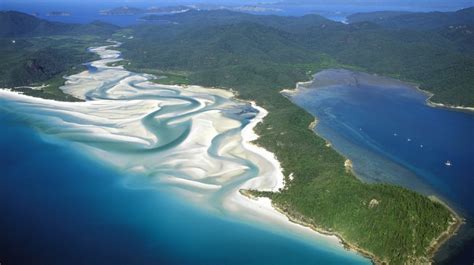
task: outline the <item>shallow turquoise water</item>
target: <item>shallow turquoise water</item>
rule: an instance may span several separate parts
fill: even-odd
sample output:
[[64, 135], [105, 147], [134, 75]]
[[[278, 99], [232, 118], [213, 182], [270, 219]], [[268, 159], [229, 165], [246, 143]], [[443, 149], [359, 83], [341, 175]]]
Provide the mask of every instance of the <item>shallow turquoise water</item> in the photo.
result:
[[103, 58], [89, 64], [89, 71], [68, 77], [64, 90], [88, 101], [80, 103], [68, 103], [36, 99], [0, 90], [0, 173], [0, 211], [4, 217], [0, 223], [0, 263], [5, 264], [292, 264], [369, 264], [368, 260], [352, 252], [345, 251], [341, 245], [306, 230], [297, 230], [284, 219], [276, 221], [259, 210], [253, 211], [245, 207], [254, 202], [246, 201], [241, 205], [234, 197], [243, 184], [265, 174], [275, 181], [272, 164], [243, 146], [242, 131], [258, 114], [258, 110], [247, 103], [238, 102], [211, 90], [161, 86], [151, 83], [148, 75], [129, 72], [120, 67], [108, 67], [107, 62], [120, 60], [120, 53], [111, 50], [119, 44], [89, 49]]
[[[324, 246], [297, 240], [291, 237], [274, 234], [194, 207], [170, 193], [155, 189], [155, 185], [148, 185], [145, 177], [127, 175], [99, 164], [71, 147], [69, 143], [50, 136], [45, 138], [10, 114], [0, 111], [0, 145], [2, 149], [0, 157], [1, 174], [0, 181], [0, 210], [2, 217], [0, 224], [0, 263], [5, 264], [220, 264], [369, 264], [366, 260], [352, 253], [341, 251], [326, 251]], [[140, 189], [127, 188], [122, 184], [131, 177]]]

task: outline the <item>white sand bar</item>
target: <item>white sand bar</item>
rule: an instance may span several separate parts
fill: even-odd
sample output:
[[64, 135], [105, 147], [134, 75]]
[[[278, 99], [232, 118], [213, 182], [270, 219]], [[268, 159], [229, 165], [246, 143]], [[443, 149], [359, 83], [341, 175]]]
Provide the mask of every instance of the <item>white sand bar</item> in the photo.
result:
[[[284, 178], [280, 164], [272, 153], [251, 143], [258, 137], [252, 129], [268, 114], [264, 109], [252, 103], [233, 100], [234, 95], [229, 91], [192, 86], [187, 87], [160, 85], [151, 82], [152, 75], [129, 72], [120, 66], [107, 66], [112, 62], [120, 61], [120, 53], [112, 49], [120, 44], [116, 43], [106, 46], [89, 49], [100, 55], [101, 59], [90, 64], [94, 69], [67, 77], [67, 81], [61, 90], [85, 101], [72, 103], [41, 99], [27, 96], [7, 90], [0, 90], [0, 109], [7, 111], [12, 111], [44, 133], [68, 140], [100, 160], [121, 170], [148, 176], [155, 188], [175, 191], [200, 207], [225, 217], [259, 226], [277, 233], [286, 233], [290, 231], [299, 238], [316, 239], [340, 252], [341, 247], [337, 238], [319, 234], [308, 228], [292, 223], [272, 207], [269, 199], [252, 200], [239, 194], [240, 189], [255, 189], [277, 191], [284, 187]], [[134, 182], [133, 189], [138, 188]]]

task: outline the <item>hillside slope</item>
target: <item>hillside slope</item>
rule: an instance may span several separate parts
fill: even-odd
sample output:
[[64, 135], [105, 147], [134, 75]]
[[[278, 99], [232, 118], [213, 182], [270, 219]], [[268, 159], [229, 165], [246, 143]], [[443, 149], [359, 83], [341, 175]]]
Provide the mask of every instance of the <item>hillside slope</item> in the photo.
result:
[[382, 12], [362, 13], [354, 14], [348, 17], [349, 23], [354, 23], [366, 21], [375, 23], [388, 28], [395, 29], [409, 29], [421, 31], [424, 30], [433, 30], [455, 25], [459, 25], [474, 24], [474, 7], [472, 7], [453, 12], [436, 12], [420, 13], [392, 12]]
[[[407, 29], [392, 30], [371, 22], [363, 22], [347, 25], [331, 21], [316, 15], [297, 17], [259, 16], [227, 11], [191, 11], [186, 13], [160, 17], [178, 23], [163, 26], [153, 25], [134, 27], [135, 40], [126, 42], [123, 47], [126, 57], [135, 58], [133, 63], [145, 68], [186, 68], [195, 61], [206, 63], [196, 65], [189, 69], [219, 67], [244, 64], [260, 67], [271, 62], [279, 65], [300, 64], [312, 65], [322, 59], [329, 61], [336, 61], [342, 66], [389, 76], [421, 84], [421, 88], [435, 94], [433, 101], [451, 105], [474, 106], [474, 53], [471, 45], [473, 37], [469, 27], [442, 28], [434, 31], [415, 31]], [[265, 56], [261, 52], [263, 48], [269, 50]], [[469, 12], [469, 9], [456, 12], [455, 14]]]
[[[405, 43], [398, 34], [387, 32], [373, 24], [346, 25], [324, 21], [309, 22], [304, 18], [288, 18], [292, 23], [280, 23], [279, 18], [274, 21], [269, 17], [233, 23], [219, 23], [203, 26], [209, 22], [203, 21], [198, 28], [191, 27], [191, 23], [199, 23], [199, 18], [192, 18], [188, 11], [180, 24], [159, 25], [133, 28], [134, 40], [123, 38], [124, 43], [121, 48], [130, 68], [165, 75], [178, 73], [186, 77], [186, 82], [206, 86], [227, 87], [237, 91], [240, 98], [255, 101], [270, 112], [263, 123], [258, 126], [258, 144], [275, 153], [282, 165], [286, 176], [293, 174], [294, 181], [279, 193], [246, 191], [255, 196], [266, 196], [272, 198], [273, 203], [295, 220], [303, 222], [327, 231], [337, 233], [349, 243], [379, 263], [402, 264], [423, 264], [428, 263], [432, 250], [430, 246], [443, 231], [453, 227], [453, 215], [441, 205], [423, 196], [399, 187], [387, 185], [374, 185], [363, 183], [344, 168], [344, 158], [331, 148], [326, 146], [326, 142], [307, 128], [314, 118], [280, 94], [281, 89], [294, 87], [296, 82], [308, 80], [313, 72], [328, 68], [368, 68], [370, 63], [384, 64], [389, 71], [399, 66], [391, 65], [389, 60], [402, 56], [407, 60], [417, 50], [427, 45], [436, 51], [447, 52], [439, 47], [450, 41], [438, 36], [429, 39], [438, 41], [436, 45], [431, 45], [420, 36], [411, 36], [408, 43], [399, 48], [400, 43]], [[373, 199], [384, 202], [374, 209], [367, 206]], [[373, 61], [365, 62], [356, 60], [364, 51], [367, 55], [361, 59], [371, 58]], [[291, 32], [290, 28], [301, 23], [300, 31]], [[396, 49], [401, 49], [394, 56], [388, 52]], [[219, 17], [207, 17], [205, 19], [219, 21]], [[425, 58], [433, 58], [430, 50]]]
[[73, 73], [84, 69], [82, 64], [93, 59], [93, 54], [87, 51], [87, 48], [110, 37], [119, 27], [101, 22], [94, 22], [86, 25], [60, 23], [39, 19], [33, 16], [18, 12], [10, 11], [1, 11], [0, 16], [0, 53], [2, 60], [0, 60], [0, 87], [14, 88], [20, 86], [40, 85], [47, 84], [44, 88], [36, 90], [25, 88], [16, 88], [30, 95], [65, 100], [75, 100], [70, 96], [66, 95], [58, 88], [64, 81], [62, 75]]

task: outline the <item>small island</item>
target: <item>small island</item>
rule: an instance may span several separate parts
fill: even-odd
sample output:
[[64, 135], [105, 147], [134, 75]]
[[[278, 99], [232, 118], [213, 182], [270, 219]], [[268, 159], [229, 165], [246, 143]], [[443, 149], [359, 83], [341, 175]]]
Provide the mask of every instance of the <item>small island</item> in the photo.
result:
[[194, 10], [194, 8], [189, 6], [177, 5], [179, 6], [175, 6], [155, 7], [151, 7], [146, 10], [146, 13], [151, 14], [172, 14], [183, 13], [192, 10]]
[[260, 6], [252, 5], [243, 5], [245, 6], [241, 6], [232, 8], [232, 10], [236, 11], [245, 12], [257, 13], [276, 12], [280, 12], [283, 10], [278, 8]]
[[133, 7], [123, 6], [124, 7], [119, 7], [111, 9], [102, 10], [99, 12], [101, 15], [108, 16], [122, 15], [124, 16], [137, 15], [145, 13], [145, 10], [143, 9]]
[[53, 11], [48, 13], [47, 12], [47, 16], [58, 16], [65, 17], [73, 15], [69, 12], [59, 11]]
[[194, 9], [193, 7], [181, 5], [176, 6], [152, 7], [150, 7], [145, 9], [127, 6], [119, 7], [111, 9], [102, 10], [98, 13], [105, 16], [122, 16], [120, 15], [129, 16], [145, 14], [157, 14], [162, 15], [183, 13]]

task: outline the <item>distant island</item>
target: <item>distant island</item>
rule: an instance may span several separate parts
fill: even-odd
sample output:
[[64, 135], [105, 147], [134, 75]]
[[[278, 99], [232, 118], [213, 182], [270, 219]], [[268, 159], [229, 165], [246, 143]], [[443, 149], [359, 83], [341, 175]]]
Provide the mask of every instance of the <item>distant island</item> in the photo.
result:
[[186, 12], [195, 9], [192, 7], [179, 5], [177, 6], [154, 7], [152, 7], [145, 9], [133, 7], [126, 6], [114, 8], [113, 9], [101, 10], [99, 13], [106, 16], [121, 15], [129, 15], [152, 14], [173, 14]]
[[[122, 15], [138, 15], [142, 14], [161, 15], [169, 15], [182, 13], [187, 12], [193, 10], [201, 10], [205, 11], [218, 10], [227, 10], [240, 12], [253, 13], [280, 12], [282, 11], [282, 9], [271, 7], [267, 7], [255, 5], [229, 6], [209, 6], [202, 8], [192, 5], [193, 6], [183, 5], [178, 5], [176, 6], [169, 6], [157, 7], [141, 8], [125, 6], [111, 9], [102, 10], [98, 13], [105, 16]], [[150, 16], [149, 18], [143, 18], [146, 20], [156, 20]]]
[[263, 13], [266, 12], [281, 12], [282, 10], [282, 9], [270, 7], [265, 7], [253, 5], [245, 5], [243, 6], [242, 6], [231, 8], [231, 10], [243, 12]]
[[420, 12], [386, 11], [371, 12], [365, 13], [356, 13], [348, 16], [348, 22], [350, 23], [371, 22], [390, 29], [415, 29], [419, 31], [424, 30], [431, 30], [449, 26], [464, 25], [469, 25], [474, 23], [474, 9], [473, 7], [451, 12], [430, 12], [426, 13]]
[[62, 11], [54, 11], [47, 13], [47, 16], [71, 16], [71, 13]]
[[134, 15], [143, 14], [145, 10], [133, 7], [124, 6], [122, 7], [117, 7], [117, 8], [102, 10], [98, 12], [102, 15], [112, 16], [113, 15]]
[[[176, 25], [170, 27], [153, 25], [144, 27], [117, 28], [107, 24], [74, 25], [49, 22], [17, 12], [4, 12], [0, 14], [9, 24], [0, 25], [15, 31], [0, 31], [5, 39], [18, 36], [41, 36], [49, 42], [47, 48], [35, 37], [12, 45], [10, 40], [0, 47], [2, 54], [9, 55], [0, 63], [1, 73], [0, 87], [11, 87], [45, 83], [54, 85], [38, 90], [28, 90], [29, 95], [52, 98], [58, 100], [78, 100], [62, 92], [59, 87], [64, 81], [61, 76], [74, 71], [85, 61], [90, 60], [92, 55], [87, 53], [86, 46], [112, 37], [123, 43], [119, 48], [127, 62], [125, 67], [131, 71], [148, 73], [167, 77], [154, 81], [211, 87], [232, 88], [240, 99], [252, 101], [268, 110], [268, 116], [255, 128], [260, 137], [256, 142], [276, 156], [281, 163], [287, 186], [278, 192], [241, 190], [250, 197], [267, 197], [272, 199], [273, 205], [296, 222], [305, 224], [316, 230], [338, 235], [349, 246], [370, 257], [377, 263], [404, 264], [429, 264], [438, 247], [457, 230], [462, 220], [441, 202], [402, 187], [381, 183], [371, 184], [360, 181], [345, 165], [349, 163], [324, 140], [307, 128], [315, 125], [314, 117], [291, 102], [280, 93], [284, 89], [293, 88], [297, 82], [310, 80], [315, 72], [331, 68], [353, 69], [419, 83], [420, 88], [434, 94], [431, 101], [449, 106], [474, 106], [474, 50], [471, 45], [473, 36], [468, 15], [473, 13], [473, 8], [457, 11], [458, 15], [446, 25], [444, 12], [438, 16], [413, 13], [400, 16], [413, 16], [397, 29], [371, 21], [358, 21], [347, 25], [329, 20], [317, 15], [298, 17], [260, 16], [224, 10], [183, 12], [184, 8], [164, 9], [177, 14], [163, 15], [162, 19]], [[103, 11], [103, 15], [130, 15], [145, 14], [148, 10], [128, 7]], [[51, 35], [74, 35], [76, 44], [54, 39]], [[81, 34], [100, 33], [92, 42]], [[24, 44], [28, 51], [14, 48]], [[424, 16], [434, 17], [428, 23]], [[429, 26], [429, 31], [419, 30]]]
[[145, 13], [152, 14], [174, 14], [186, 12], [195, 9], [194, 7], [179, 5], [180, 6], [176, 6], [156, 7], [151, 7], [147, 9]]

